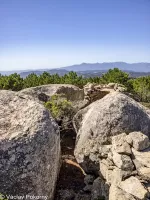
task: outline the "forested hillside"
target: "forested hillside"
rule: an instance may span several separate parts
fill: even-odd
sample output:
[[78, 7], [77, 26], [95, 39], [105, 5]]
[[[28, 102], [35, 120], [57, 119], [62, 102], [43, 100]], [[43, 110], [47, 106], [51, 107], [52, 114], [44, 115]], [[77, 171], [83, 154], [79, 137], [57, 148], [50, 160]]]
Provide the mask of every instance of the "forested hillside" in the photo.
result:
[[19, 74], [15, 73], [8, 76], [0, 75], [0, 89], [10, 90], [17, 91], [21, 90], [25, 88], [33, 87], [42, 85], [51, 84], [72, 84], [80, 87], [81, 88], [88, 82], [90, 82], [100, 84], [104, 84], [112, 82], [123, 84], [127, 89], [127, 91], [133, 93], [131, 94], [137, 95], [140, 101], [146, 102], [150, 102], [150, 76], [146, 76], [137, 78], [131, 78], [128, 73], [122, 71], [117, 68], [113, 68], [115, 69], [111, 69], [100, 77], [93, 77], [85, 78], [82, 76], [78, 76], [76, 72], [72, 72], [74, 71], [68, 73], [63, 76], [60, 76], [57, 74], [50, 75], [47, 71], [40, 75], [37, 75], [33, 73], [28, 75], [27, 77], [23, 79]]

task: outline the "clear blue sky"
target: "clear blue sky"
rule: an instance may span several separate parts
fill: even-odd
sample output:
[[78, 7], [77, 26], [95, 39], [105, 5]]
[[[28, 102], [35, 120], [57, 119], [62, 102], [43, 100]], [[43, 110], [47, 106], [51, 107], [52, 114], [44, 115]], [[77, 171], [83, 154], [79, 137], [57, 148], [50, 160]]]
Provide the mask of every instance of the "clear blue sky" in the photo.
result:
[[150, 0], [0, 0], [0, 70], [25, 69], [49, 68], [65, 66], [85, 62], [91, 63], [98, 62], [121, 61], [130, 62], [150, 62]]

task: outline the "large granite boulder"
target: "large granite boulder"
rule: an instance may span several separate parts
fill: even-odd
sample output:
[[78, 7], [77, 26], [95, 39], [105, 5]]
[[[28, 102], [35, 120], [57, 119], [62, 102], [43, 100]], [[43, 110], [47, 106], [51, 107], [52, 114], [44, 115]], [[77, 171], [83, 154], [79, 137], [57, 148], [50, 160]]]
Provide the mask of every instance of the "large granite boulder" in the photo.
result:
[[[75, 129], [77, 133], [77, 136], [75, 152], [75, 156], [77, 160], [87, 172], [98, 170], [95, 164], [99, 159], [102, 156], [101, 151], [102, 146], [110, 145], [112, 136], [114, 136], [124, 132], [128, 134], [129, 133], [135, 131], [140, 131], [149, 137], [150, 137], [150, 118], [145, 109], [145, 108], [134, 100], [124, 94], [117, 92], [112, 92], [101, 99], [91, 104], [87, 107], [79, 111], [75, 116], [73, 121]], [[124, 151], [124, 149], [120, 149], [117, 151]], [[122, 148], [127, 148], [126, 146]]]
[[64, 95], [68, 100], [73, 101], [80, 101], [84, 99], [84, 94], [83, 90], [73, 85], [67, 84], [47, 84], [49, 85], [44, 85], [35, 87], [27, 88], [19, 92], [19, 94], [24, 94], [29, 95], [32, 99], [44, 102], [48, 101], [52, 95], [59, 94], [64, 94]]
[[59, 131], [58, 127], [48, 111], [42, 105], [35, 101], [30, 100], [27, 95], [22, 95], [14, 92], [8, 91], [0, 91], [0, 193], [8, 195], [25, 195], [46, 196], [49, 200], [53, 199], [53, 195], [58, 174], [60, 165], [60, 140]]

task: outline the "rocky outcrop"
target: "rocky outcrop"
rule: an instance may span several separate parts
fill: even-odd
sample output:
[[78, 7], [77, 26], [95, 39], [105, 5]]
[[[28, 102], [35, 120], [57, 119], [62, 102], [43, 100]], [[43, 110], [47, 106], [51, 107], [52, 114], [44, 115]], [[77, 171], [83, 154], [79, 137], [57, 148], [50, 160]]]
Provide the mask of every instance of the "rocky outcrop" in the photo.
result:
[[80, 101], [84, 99], [84, 94], [83, 90], [73, 85], [67, 84], [51, 84], [47, 85], [44, 85], [36, 87], [28, 88], [23, 90], [18, 93], [20, 94], [24, 94], [29, 95], [32, 99], [44, 102], [48, 101], [52, 95], [58, 94], [62, 94], [68, 99], [66, 100], [75, 101]]
[[132, 144], [135, 149], [140, 151], [145, 149], [149, 147], [149, 140], [146, 135], [144, 135], [140, 132], [134, 132], [130, 133], [127, 137], [127, 139], [126, 139], [129, 144], [130, 144], [131, 146]]
[[[143, 166], [148, 167], [150, 168], [150, 153], [149, 149], [144, 150], [146, 151], [141, 152], [137, 151], [133, 148], [132, 147], [132, 152], [136, 161], [141, 165], [145, 165]], [[135, 164], [136, 166], [136, 163]]]
[[109, 194], [109, 200], [136, 200], [133, 196], [128, 193], [125, 192], [118, 187], [114, 185], [113, 184], [110, 188], [109, 192], [110, 196]]
[[116, 91], [121, 92], [125, 92], [126, 90], [126, 88], [124, 86], [117, 83], [111, 83], [107, 84], [103, 85], [105, 84], [100, 84], [98, 85], [94, 83], [87, 83], [84, 87], [84, 96], [85, 100], [89, 102], [90, 103], [102, 98], [106, 95], [112, 92]]
[[[130, 150], [130, 154], [126, 154], [126, 150], [118, 152], [116, 147], [120, 146], [121, 150], [124, 145], [128, 140], [128, 137], [132, 137], [133, 140], [136, 139], [135, 131], [128, 134], [124, 133], [112, 137], [112, 141], [110, 145], [111, 146], [110, 151], [104, 158], [99, 158], [99, 177], [94, 180], [92, 175], [86, 175], [85, 180], [86, 188], [86, 192], [88, 189], [88, 193], [92, 200], [98, 199], [111, 200], [150, 200], [150, 169], [149, 165], [150, 155], [150, 142], [148, 148], [146, 143], [142, 151], [136, 151], [133, 146], [133, 144], [129, 145]], [[148, 137], [141, 132], [137, 132], [137, 135], [141, 135], [143, 139], [149, 141]], [[134, 164], [136, 159], [140, 162], [140, 166]], [[140, 159], [143, 158], [144, 162]], [[117, 159], [115, 158], [117, 154]]]
[[[98, 165], [96, 165], [101, 157], [106, 157], [106, 152], [109, 152], [112, 136], [117, 135], [123, 132], [128, 133], [135, 131], [140, 131], [149, 137], [150, 137], [150, 118], [147, 114], [143, 107], [138, 103], [129, 97], [124, 94], [118, 92], [114, 92], [107, 95], [103, 98], [91, 104], [87, 107], [81, 110], [75, 115], [74, 120], [74, 126], [76, 130], [77, 134], [76, 146], [75, 151], [75, 156], [78, 162], [82, 165], [86, 172], [94, 171], [98, 171]], [[114, 156], [117, 163], [120, 159], [119, 165], [125, 168], [131, 167], [130, 162], [130, 155], [131, 151], [127, 142], [123, 143], [125, 145], [120, 147], [120, 144], [115, 144], [114, 140], [114, 148], [116, 149], [116, 153]], [[147, 145], [146, 139], [144, 139], [144, 142], [133, 142], [134, 146], [140, 144]], [[128, 160], [128, 165], [124, 167], [124, 163]], [[121, 155], [118, 153], [123, 153], [126, 155]], [[120, 142], [122, 143], [123, 138]]]
[[[140, 181], [138, 178], [132, 176], [128, 178], [120, 183], [120, 185], [121, 189], [127, 193], [131, 194], [132, 196], [141, 200], [143, 200], [147, 198], [148, 196], [148, 191]], [[111, 197], [111, 194], [110, 195]]]
[[[111, 178], [103, 177], [110, 186], [109, 196], [109, 200], [112, 199], [117, 199], [116, 196], [119, 197], [118, 194], [122, 193], [119, 199], [124, 199], [123, 197], [125, 194], [127, 200], [134, 199], [144, 200], [148, 199], [148, 198], [150, 194], [148, 190], [148, 186], [145, 186], [150, 184], [149, 174], [150, 174], [149, 160], [150, 158], [150, 142], [148, 147], [146, 143], [142, 146], [143, 150], [139, 152], [134, 149], [134, 145], [133, 143], [131, 144], [130, 142], [130, 148], [132, 153], [130, 155], [130, 161], [132, 162], [133, 168], [129, 168], [125, 169], [120, 167], [115, 161], [113, 155], [117, 153], [114, 147], [114, 145], [112, 142], [112, 146], [111, 150], [112, 156], [111, 158], [109, 157], [112, 161], [112, 167], [109, 162], [108, 167], [112, 169], [111, 176]], [[148, 137], [140, 132], [137, 132], [137, 136], [134, 131], [128, 134], [130, 135], [125, 135], [125, 133], [113, 137], [113, 139], [117, 141], [120, 146], [124, 146], [124, 142], [128, 142], [128, 138], [131, 137], [135, 142], [136, 140], [138, 135], [140, 135], [141, 136], [140, 141], [142, 142], [141, 138], [143, 138], [143, 144], [146, 139], [148, 143], [149, 141]], [[137, 155], [141, 154], [139, 156], [145, 158], [145, 152], [146, 154], [146, 158], [144, 162], [141, 161], [141, 166], [134, 165], [136, 158], [137, 160], [138, 156], [135, 157], [135, 153]], [[126, 152], [122, 152], [118, 154], [125, 157]], [[124, 161], [124, 165], [128, 165], [128, 160]], [[117, 192], [112, 192], [112, 188], [116, 188], [113, 190]], [[120, 140], [122, 140], [122, 144], [121, 145]], [[107, 173], [108, 169], [107, 171], [107, 168], [105, 173]], [[106, 157], [106, 162], [108, 159], [108, 157], [107, 159]], [[121, 139], [124, 138], [124, 141]], [[101, 172], [101, 168], [100, 166], [100, 170]], [[100, 165], [101, 167], [101, 162]]]
[[0, 91], [0, 192], [9, 195], [24, 195], [47, 196], [49, 200], [53, 199], [53, 195], [58, 174], [60, 165], [60, 139], [58, 126], [56, 124], [48, 111], [40, 104], [36, 101], [30, 100], [29, 96], [19, 94], [14, 92], [8, 91]]

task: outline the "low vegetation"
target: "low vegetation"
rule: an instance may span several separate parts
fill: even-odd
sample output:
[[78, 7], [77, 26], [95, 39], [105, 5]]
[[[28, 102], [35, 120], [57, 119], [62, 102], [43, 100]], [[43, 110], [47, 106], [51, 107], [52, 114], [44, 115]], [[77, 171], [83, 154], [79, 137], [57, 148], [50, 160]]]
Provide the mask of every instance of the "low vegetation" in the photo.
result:
[[139, 101], [144, 102], [150, 102], [150, 76], [147, 76], [136, 78], [129, 77], [129, 74], [122, 71], [117, 68], [113, 68], [115, 69], [111, 69], [106, 73], [100, 77], [95, 77], [85, 78], [81, 76], [78, 76], [77, 73], [73, 72], [68, 72], [70, 73], [63, 75], [65, 76], [60, 76], [57, 74], [52, 75], [46, 72], [40, 75], [39, 76], [33, 73], [29, 75], [24, 79], [20, 77], [20, 75], [15, 73], [8, 76], [6, 76], [0, 75], [0, 89], [4, 89], [9, 90], [18, 91], [25, 88], [33, 87], [41, 85], [50, 84], [72, 84], [77, 86], [81, 88], [88, 82], [90, 82], [100, 84], [104, 84], [112, 82], [116, 82], [117, 83], [122, 84], [126, 87], [128, 92], [132, 93], [134, 95], [138, 96]]
[[150, 103], [144, 102], [140, 102], [142, 105], [150, 109]]
[[67, 117], [69, 119], [73, 116], [74, 110], [71, 102], [66, 99], [63, 94], [56, 94], [58, 95], [53, 95], [50, 100], [51, 101], [49, 101], [45, 103], [45, 107], [50, 110], [53, 117], [58, 120], [58, 119], [62, 119], [63, 117]]

